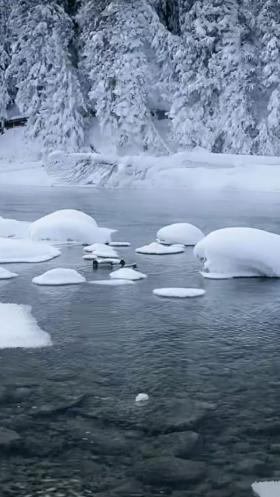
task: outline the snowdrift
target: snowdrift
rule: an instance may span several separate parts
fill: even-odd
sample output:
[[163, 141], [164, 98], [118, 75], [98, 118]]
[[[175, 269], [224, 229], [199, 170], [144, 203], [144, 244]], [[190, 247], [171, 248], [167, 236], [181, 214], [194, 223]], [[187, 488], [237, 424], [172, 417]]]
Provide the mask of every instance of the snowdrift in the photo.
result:
[[79, 284], [84, 282], [87, 280], [83, 276], [74, 269], [62, 268], [54, 268], [32, 279], [32, 282], [38, 285], [51, 286]]
[[174, 245], [168, 246], [161, 244], [157, 242], [152, 243], [136, 249], [136, 253], [142, 254], [153, 255], [161, 255], [176, 254], [183, 253], [185, 248], [181, 245]]
[[218, 230], [211, 233], [201, 240], [194, 248], [194, 255], [204, 263], [203, 271], [205, 271], [207, 277], [216, 279], [221, 278], [246, 277], [280, 277], [280, 236], [276, 234], [253, 228], [237, 228], [227, 228]]
[[122, 268], [117, 270], [110, 273], [110, 277], [113, 279], [129, 280], [134, 281], [147, 278], [148, 277], [144, 274], [140, 272], [130, 268]]
[[205, 290], [201, 289], [189, 288], [162, 288], [158, 289], [153, 289], [153, 294], [160, 297], [171, 298], [191, 298], [201, 296], [205, 294]]
[[107, 258], [119, 258], [119, 256], [116, 250], [112, 247], [103, 243], [94, 243], [94, 244], [84, 247], [84, 251], [90, 253], [94, 254], [96, 257]]
[[51, 339], [48, 333], [44, 331], [38, 326], [37, 322], [31, 313], [31, 307], [27, 306], [7, 303], [9, 304], [0, 303], [0, 349], [9, 348], [33, 348], [44, 347], [52, 345]]
[[28, 237], [28, 232], [30, 224], [29, 222], [21, 221], [20, 221], [13, 219], [5, 218], [0, 216], [0, 237], [9, 238], [15, 237], [16, 238], [24, 238]]
[[252, 485], [252, 489], [256, 496], [261, 497], [279, 497], [280, 493], [280, 481], [264, 481], [262, 482], [254, 482]]
[[90, 216], [80, 211], [72, 209], [65, 209], [56, 211], [45, 216], [30, 224], [29, 235], [32, 240], [48, 240], [58, 242], [77, 242], [83, 244], [90, 244], [98, 242], [103, 243], [109, 243], [111, 240], [111, 234], [116, 230], [112, 230], [98, 227], [96, 221]]
[[203, 233], [200, 229], [193, 225], [188, 223], [176, 223], [174, 224], [168, 225], [160, 229], [157, 233], [157, 238], [160, 243], [169, 245], [176, 244], [181, 244], [186, 246], [190, 246], [194, 245], [204, 237]]
[[60, 251], [56, 248], [42, 242], [38, 242], [27, 239], [20, 239], [0, 238], [0, 263], [37, 263], [47, 261], [52, 259], [60, 255]]
[[5, 280], [14, 278], [18, 276], [18, 274], [17, 274], [5, 269], [6, 268], [0, 268], [0, 280]]

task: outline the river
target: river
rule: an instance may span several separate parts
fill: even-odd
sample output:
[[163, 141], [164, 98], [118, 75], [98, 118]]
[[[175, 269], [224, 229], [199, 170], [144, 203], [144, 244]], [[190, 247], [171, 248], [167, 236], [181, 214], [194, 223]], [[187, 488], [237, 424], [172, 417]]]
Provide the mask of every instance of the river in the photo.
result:
[[[78, 208], [95, 217], [99, 224], [118, 229], [115, 240], [131, 241], [131, 249], [119, 249], [125, 260], [137, 263], [140, 270], [149, 277], [133, 286], [111, 287], [85, 284], [77, 287], [37, 287], [30, 282], [33, 277], [53, 267], [74, 267], [89, 280], [109, 277], [106, 268], [93, 272], [89, 261], [83, 260], [81, 246], [62, 247], [62, 256], [43, 264], [9, 264], [8, 268], [20, 274], [17, 279], [0, 283], [0, 301], [31, 305], [39, 326], [51, 335], [54, 347], [37, 350], [0, 350], [0, 420], [2, 427], [16, 431], [20, 437], [15, 444], [1, 446], [0, 497], [54, 497], [157, 497], [164, 495], [175, 497], [249, 497], [251, 483], [260, 479], [280, 479], [280, 424], [279, 419], [280, 357], [280, 281], [276, 279], [203, 280], [199, 273], [200, 265], [188, 247], [185, 254], [161, 257], [136, 255], [133, 249], [154, 240], [156, 231], [163, 225], [183, 221], [194, 223], [207, 233], [221, 226], [252, 226], [280, 233], [280, 198], [278, 194], [243, 194], [234, 193], [203, 195], [180, 191], [98, 190], [87, 188], [39, 188], [5, 189], [0, 190], [0, 216], [29, 221], [60, 208]], [[191, 286], [205, 288], [206, 296], [196, 299], [171, 300], [158, 298], [152, 294], [152, 289], [167, 286]], [[151, 398], [146, 405], [136, 406], [134, 397], [140, 392], [147, 392]]]

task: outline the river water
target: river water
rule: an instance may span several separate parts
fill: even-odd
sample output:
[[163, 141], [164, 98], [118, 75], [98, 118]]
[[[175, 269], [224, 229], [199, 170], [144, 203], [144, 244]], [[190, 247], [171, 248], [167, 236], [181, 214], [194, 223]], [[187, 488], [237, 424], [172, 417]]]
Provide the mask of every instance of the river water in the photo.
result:
[[[0, 496], [85, 497], [152, 497], [164, 495], [175, 497], [247, 497], [251, 494], [250, 485], [255, 480], [280, 479], [280, 423], [279, 418], [280, 358], [280, 281], [276, 279], [204, 280], [199, 274], [200, 265], [193, 257], [191, 248], [182, 254], [163, 257], [136, 255], [134, 249], [153, 240], [157, 229], [172, 222], [190, 221], [206, 232], [225, 226], [252, 226], [280, 233], [280, 195], [251, 194], [246, 196], [233, 193], [206, 196], [187, 192], [121, 191], [65, 188], [25, 189], [0, 191], [0, 215], [23, 220], [33, 220], [53, 210], [64, 208], [78, 208], [94, 216], [101, 225], [119, 229], [114, 239], [131, 242], [131, 249], [119, 249], [126, 260], [135, 262], [149, 278], [132, 286], [108, 287], [86, 284], [75, 287], [41, 288], [31, 284], [31, 278], [53, 267], [75, 267], [89, 280], [109, 277], [106, 268], [93, 273], [90, 262], [82, 260], [82, 247], [63, 247], [60, 258], [41, 264], [11, 264], [8, 269], [19, 273], [19, 277], [9, 282], [0, 282], [0, 301], [30, 305], [39, 325], [51, 335], [54, 347], [38, 350], [0, 350], [0, 428], [14, 430], [21, 437], [15, 442], [3, 445], [0, 432]], [[152, 289], [167, 286], [190, 286], [206, 288], [206, 296], [197, 299], [173, 300], [156, 298], [152, 293]], [[140, 392], [149, 393], [150, 401], [144, 406], [135, 405], [135, 396]]]

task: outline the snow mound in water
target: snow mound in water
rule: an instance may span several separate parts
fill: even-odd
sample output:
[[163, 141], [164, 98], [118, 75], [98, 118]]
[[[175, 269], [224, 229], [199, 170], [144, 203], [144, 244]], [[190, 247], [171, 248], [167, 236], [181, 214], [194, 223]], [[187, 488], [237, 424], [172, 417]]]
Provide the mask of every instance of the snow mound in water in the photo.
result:
[[161, 255], [176, 254], [184, 252], [184, 247], [181, 245], [163, 245], [157, 242], [154, 242], [150, 244], [136, 249], [136, 253], [142, 254], [155, 255]]
[[160, 289], [155, 289], [153, 290], [153, 294], [154, 294], [161, 297], [172, 298], [189, 298], [201, 296], [205, 294], [205, 290], [201, 289], [187, 288], [162, 288]]
[[113, 279], [122, 279], [134, 281], [146, 278], [148, 277], [144, 274], [140, 272], [130, 268], [122, 268], [110, 273], [110, 277]]
[[96, 221], [90, 216], [80, 211], [72, 209], [64, 209], [62, 210], [56, 211], [41, 218], [31, 224], [29, 230], [30, 237], [34, 240], [49, 240], [59, 242], [78, 242], [84, 244], [89, 244], [97, 242], [104, 243], [108, 243], [111, 239], [111, 234], [116, 230], [98, 227]]
[[30, 224], [29, 222], [15, 220], [15, 219], [4, 218], [0, 216], [0, 237], [9, 238], [7, 237], [23, 238], [27, 238], [28, 236], [28, 232]]
[[89, 283], [98, 285], [111, 286], [118, 286], [129, 285], [133, 285], [134, 283], [133, 281], [126, 279], [113, 279], [109, 280], [102, 280], [90, 281]]
[[18, 276], [18, 274], [11, 272], [10, 271], [3, 268], [0, 268], [0, 280], [12, 279], [13, 278]]
[[0, 238], [0, 263], [19, 263], [23, 262], [32, 263], [37, 263], [47, 261], [52, 259], [60, 255], [60, 251], [58, 249], [51, 246], [45, 243], [32, 241], [27, 239], [14, 239]]
[[160, 229], [157, 233], [157, 238], [160, 243], [171, 245], [174, 244], [181, 244], [186, 246], [190, 246], [194, 245], [201, 240], [204, 236], [203, 232], [200, 229], [193, 225], [188, 223], [177, 223], [168, 225]]
[[130, 247], [131, 245], [131, 243], [129, 242], [120, 242], [114, 241], [116, 242], [110, 242], [109, 246], [110, 245], [112, 247]]
[[135, 401], [138, 403], [147, 402], [149, 399], [149, 395], [145, 393], [140, 393], [136, 396]]
[[32, 282], [38, 285], [67, 285], [83, 283], [87, 280], [75, 270], [66, 268], [54, 268], [32, 279]]
[[108, 245], [101, 243], [95, 243], [93, 244], [85, 247], [83, 251], [92, 253], [98, 257], [109, 258], [118, 258], [119, 256], [116, 250]]
[[121, 260], [121, 259], [105, 257], [107, 258], [98, 258], [95, 254], [91, 253], [93, 254], [87, 254], [83, 256], [84, 261], [85, 260], [98, 261], [96, 262], [100, 265], [107, 266], [110, 264], [112, 265], [116, 265], [120, 264]]
[[208, 273], [210, 278], [213, 273], [216, 280], [218, 275], [224, 278], [237, 277], [280, 277], [280, 236], [276, 234], [253, 228], [227, 228], [218, 230], [213, 232], [208, 235], [197, 244], [194, 249], [194, 255], [204, 262], [204, 271]]
[[52, 345], [51, 339], [48, 333], [44, 331], [38, 326], [37, 322], [31, 313], [31, 308], [28, 306], [13, 304], [6, 304], [0, 303], [0, 349], [9, 348], [35, 348], [48, 346]]
[[254, 482], [252, 485], [252, 489], [255, 494], [260, 497], [279, 497], [280, 495], [280, 481], [265, 481], [263, 482]]

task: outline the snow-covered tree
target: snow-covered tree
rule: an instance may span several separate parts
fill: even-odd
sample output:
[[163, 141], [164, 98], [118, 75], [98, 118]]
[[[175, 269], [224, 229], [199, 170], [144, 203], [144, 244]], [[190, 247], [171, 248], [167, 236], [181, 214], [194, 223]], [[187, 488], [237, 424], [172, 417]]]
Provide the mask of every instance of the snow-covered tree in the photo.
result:
[[151, 6], [144, 0], [139, 0], [136, 5], [133, 1], [117, 0], [108, 5], [102, 12], [95, 31], [85, 45], [84, 54], [84, 66], [88, 73], [91, 87], [89, 95], [101, 127], [114, 141], [120, 151], [132, 147], [162, 151], [166, 148], [154, 124], [149, 104], [148, 89], [151, 83], [150, 74], [149, 58], [147, 53], [149, 25], [147, 23], [147, 15]]
[[44, 124], [39, 133], [46, 150], [62, 149], [71, 152], [79, 151], [84, 143], [84, 101], [76, 71], [73, 67], [70, 59], [61, 42], [61, 40], [57, 35], [53, 35], [51, 42], [53, 43], [53, 62], [48, 79], [48, 83], [44, 90], [44, 96], [39, 115]]
[[9, 90], [9, 86], [7, 76], [7, 70], [10, 60], [9, 39], [8, 32], [7, 28], [10, 11], [9, 6], [4, 0], [0, 0], [0, 130], [2, 130], [4, 125], [4, 121], [7, 116], [7, 108], [10, 101]]
[[10, 28], [14, 41], [12, 45], [12, 57], [8, 72], [10, 78], [12, 78], [17, 89], [16, 102], [21, 112], [25, 115], [29, 117], [28, 124], [28, 133], [32, 136], [36, 136], [44, 125], [40, 112], [44, 96], [44, 90], [48, 83], [48, 78], [53, 65], [53, 44], [51, 41], [54, 33], [58, 36], [66, 51], [71, 34], [71, 21], [63, 9], [55, 3], [46, 4], [42, 3], [36, 3], [30, 9], [30, 2], [24, 0], [17, 2], [12, 12], [10, 23]]
[[261, 66], [262, 100], [261, 117], [261, 121], [259, 125], [259, 153], [271, 153], [277, 155], [280, 153], [280, 56], [280, 13], [279, 2], [276, 0], [264, 0], [257, 19], [260, 48], [259, 52], [260, 56]]

